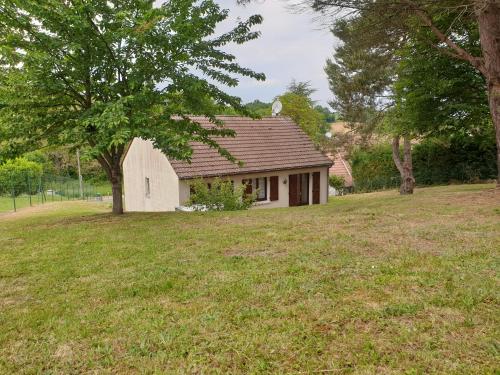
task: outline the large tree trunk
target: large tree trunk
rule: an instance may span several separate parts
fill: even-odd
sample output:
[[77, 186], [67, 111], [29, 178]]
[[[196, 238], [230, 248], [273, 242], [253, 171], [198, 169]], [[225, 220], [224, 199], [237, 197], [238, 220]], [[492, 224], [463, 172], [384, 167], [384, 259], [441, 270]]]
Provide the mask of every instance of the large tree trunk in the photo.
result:
[[123, 206], [123, 190], [122, 186], [123, 180], [123, 176], [121, 162], [121, 155], [123, 154], [123, 150], [119, 150], [110, 154], [108, 153], [98, 156], [97, 159], [105, 171], [110, 182], [112, 186], [112, 195], [113, 203], [112, 212], [115, 214], [123, 214], [124, 211]]
[[111, 178], [112, 190], [113, 205], [112, 210], [113, 214], [123, 214], [123, 191], [122, 187], [123, 177], [120, 165], [117, 169], [113, 168], [111, 172], [112, 176]]
[[400, 152], [400, 148], [399, 144], [400, 136], [396, 136], [393, 138], [392, 149], [392, 154], [394, 162], [401, 176], [400, 194], [405, 195], [409, 194], [413, 194], [415, 181], [413, 175], [412, 157], [411, 148], [411, 140], [409, 136], [405, 134], [404, 138], [403, 155], [403, 161], [401, 161]]
[[500, 187], [500, 1], [496, 0], [484, 0], [482, 1], [477, 1], [476, 9], [476, 13], [478, 20], [480, 35], [481, 46], [483, 54], [485, 75], [488, 86], [488, 91], [489, 105], [492, 118], [496, 133], [497, 157], [497, 187]]
[[497, 188], [500, 188], [500, 84], [494, 85], [490, 84], [488, 88], [489, 102], [490, 109], [492, 118], [494, 124], [496, 137], [497, 157]]

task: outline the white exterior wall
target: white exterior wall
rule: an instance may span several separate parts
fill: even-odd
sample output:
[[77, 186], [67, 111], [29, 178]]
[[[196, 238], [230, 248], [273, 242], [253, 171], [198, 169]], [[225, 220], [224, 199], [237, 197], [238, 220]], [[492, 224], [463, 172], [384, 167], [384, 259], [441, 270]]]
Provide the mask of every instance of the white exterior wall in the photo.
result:
[[[154, 148], [152, 142], [135, 138], [129, 148], [123, 163], [125, 207], [125, 211], [173, 211], [179, 204], [179, 180], [176, 174], [167, 158], [161, 151]], [[150, 180], [150, 193], [149, 197], [146, 196], [146, 176]]]
[[[317, 168], [311, 168], [287, 170], [262, 173], [249, 174], [228, 176], [227, 178], [234, 181], [235, 185], [242, 184], [242, 180], [246, 179], [262, 177], [267, 177], [267, 201], [256, 202], [253, 208], [266, 208], [289, 207], [289, 187], [288, 183], [289, 175], [303, 173], [309, 173], [309, 204], [312, 204], [312, 172], [320, 172], [320, 205], [328, 202], [328, 167], [319, 167]], [[270, 193], [270, 182], [269, 177], [278, 175], [279, 196], [277, 201], [269, 201]], [[189, 198], [189, 180], [179, 180], [180, 201], [183, 205]], [[212, 179], [206, 179], [207, 183]]]

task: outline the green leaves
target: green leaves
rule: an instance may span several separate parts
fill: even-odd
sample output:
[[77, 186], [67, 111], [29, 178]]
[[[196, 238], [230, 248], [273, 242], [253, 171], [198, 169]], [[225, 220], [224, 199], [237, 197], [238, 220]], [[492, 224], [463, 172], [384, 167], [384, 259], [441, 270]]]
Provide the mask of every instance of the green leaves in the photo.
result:
[[221, 108], [231, 108], [237, 113], [248, 115], [239, 98], [226, 94], [220, 86], [237, 86], [239, 75], [264, 80], [264, 75], [236, 64], [234, 56], [224, 51], [226, 44], [243, 43], [258, 37], [259, 33], [251, 30], [263, 20], [257, 15], [240, 22], [231, 30], [221, 35], [213, 36], [218, 24], [227, 18], [228, 13], [214, 1], [175, 0], [165, 2], [157, 8], [151, 0], [108, 1], [96, 0], [91, 2], [76, 0], [70, 2], [26, 0], [21, 2], [5, 2], [0, 5], [0, 25], [4, 32], [0, 37], [0, 60], [2, 68], [0, 76], [0, 125], [3, 148], [8, 149], [13, 142], [84, 145], [90, 145], [94, 153], [108, 159], [122, 156], [121, 152], [134, 137], [149, 139], [170, 157], [188, 159], [190, 155], [189, 142], [195, 140], [208, 143], [226, 156], [227, 152], [209, 139], [214, 135], [232, 135], [221, 128], [208, 131], [190, 121], [187, 115], [206, 116], [214, 120]]
[[43, 169], [42, 165], [36, 162], [28, 160], [25, 158], [18, 158], [13, 160], [9, 160], [5, 163], [0, 165], [0, 194], [7, 193], [17, 196], [23, 193], [32, 193], [36, 191], [36, 187], [39, 179], [42, 175]]
[[310, 99], [308, 97], [294, 93], [289, 92], [279, 97], [279, 98], [283, 105], [283, 108], [281, 114], [289, 117], [300, 126], [303, 131], [317, 144], [324, 137], [326, 124], [323, 114], [315, 109], [312, 104]]
[[[399, 53], [401, 60], [397, 68], [398, 79], [394, 85], [394, 94], [398, 116], [405, 119], [407, 128], [418, 134], [448, 135], [469, 132], [480, 127], [491, 126], [488, 122], [489, 114], [485, 81], [482, 75], [473, 68], [469, 63], [453, 59], [430, 47], [425, 43], [414, 40], [408, 43]], [[463, 40], [474, 39], [473, 35]]]
[[255, 202], [256, 196], [255, 192], [249, 195], [245, 194], [246, 185], [240, 184], [235, 187], [232, 181], [219, 178], [215, 178], [208, 184], [200, 178], [191, 182], [190, 187], [192, 192], [188, 204], [197, 210], [220, 211], [231, 211], [248, 209]]

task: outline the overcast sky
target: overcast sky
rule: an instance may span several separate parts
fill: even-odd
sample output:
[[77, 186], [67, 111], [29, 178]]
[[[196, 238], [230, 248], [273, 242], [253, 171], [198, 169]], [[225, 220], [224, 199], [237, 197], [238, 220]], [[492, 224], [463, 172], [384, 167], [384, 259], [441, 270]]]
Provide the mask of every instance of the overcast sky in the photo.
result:
[[299, 81], [311, 81], [313, 87], [318, 90], [312, 98], [325, 106], [331, 97], [324, 68], [326, 59], [331, 56], [336, 42], [334, 38], [328, 30], [315, 23], [312, 14], [299, 14], [290, 10], [287, 6], [288, 0], [255, 0], [250, 5], [242, 6], [236, 5], [236, 0], [218, 0], [222, 7], [230, 9], [230, 19], [225, 22], [221, 29], [228, 28], [236, 23], [238, 17], [245, 18], [253, 14], [261, 14], [264, 19], [263, 23], [256, 28], [262, 32], [261, 38], [241, 45], [228, 47], [228, 51], [235, 54], [240, 65], [265, 73], [267, 78], [265, 82], [258, 82], [252, 79], [242, 78], [239, 87], [227, 89], [230, 93], [239, 96], [246, 102], [255, 100], [270, 101], [277, 95], [282, 94], [293, 77]]

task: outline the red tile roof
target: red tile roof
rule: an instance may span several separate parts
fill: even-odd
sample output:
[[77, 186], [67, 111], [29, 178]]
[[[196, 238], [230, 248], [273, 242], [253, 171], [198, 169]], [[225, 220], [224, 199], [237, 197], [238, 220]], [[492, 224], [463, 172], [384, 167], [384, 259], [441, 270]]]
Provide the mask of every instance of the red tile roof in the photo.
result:
[[[236, 137], [218, 137], [214, 138], [220, 146], [226, 149], [238, 160], [244, 163], [241, 167], [219, 155], [215, 149], [211, 149], [207, 145], [196, 142], [192, 144], [193, 152], [191, 163], [175, 160], [170, 160], [172, 166], [180, 179], [189, 179], [199, 177], [209, 177], [290, 169], [325, 166], [332, 166], [331, 160], [316, 149], [309, 137], [290, 119], [285, 117], [268, 117], [257, 120], [243, 117], [227, 116], [219, 116], [218, 119], [222, 120], [227, 128], [233, 129], [236, 133]], [[206, 127], [214, 126], [208, 119], [201, 117], [192, 117], [193, 120]]]
[[351, 167], [347, 161], [341, 153], [338, 153], [334, 155], [327, 155], [334, 162], [333, 166], [329, 170], [329, 175], [335, 175], [344, 177], [346, 187], [349, 187], [353, 186], [353, 180]]

